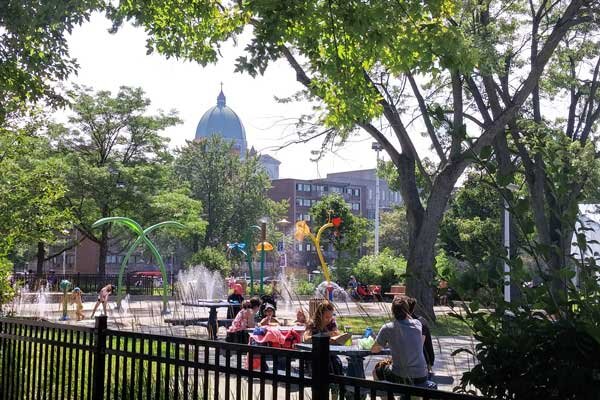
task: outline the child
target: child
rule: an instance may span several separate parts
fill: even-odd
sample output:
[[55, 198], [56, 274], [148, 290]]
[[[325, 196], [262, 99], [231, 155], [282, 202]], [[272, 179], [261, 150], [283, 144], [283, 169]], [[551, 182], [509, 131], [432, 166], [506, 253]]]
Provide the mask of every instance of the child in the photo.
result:
[[83, 312], [82, 295], [81, 289], [79, 287], [75, 287], [72, 292], [71, 297], [71, 302], [75, 304], [76, 306], [76, 315], [77, 321], [84, 320], [85, 316]]
[[107, 315], [107, 308], [106, 304], [108, 300], [108, 296], [112, 293], [114, 292], [115, 288], [112, 284], [108, 284], [100, 290], [97, 301], [93, 309], [91, 316], [92, 319], [99, 305], [102, 304], [104, 313], [104, 315]]
[[333, 317], [334, 309], [333, 304], [327, 300], [324, 300], [318, 304], [313, 315], [311, 316], [311, 320], [307, 325], [304, 337], [304, 341], [310, 342], [313, 334], [322, 333], [327, 334], [330, 336], [340, 335], [334, 315]]
[[296, 316], [295, 325], [300, 326], [306, 326], [307, 321], [306, 316], [306, 315], [302, 309], [298, 309], [297, 312]]
[[228, 342], [240, 343], [247, 344], [249, 336], [246, 329], [255, 327], [255, 316], [259, 309], [261, 304], [260, 299], [254, 297], [249, 300], [245, 300], [242, 304], [242, 309], [239, 311], [228, 330], [226, 340]]
[[280, 323], [274, 316], [274, 309], [273, 305], [267, 303], [266, 305], [265, 303], [264, 309], [265, 317], [260, 321], [259, 325], [261, 326], [280, 325]]

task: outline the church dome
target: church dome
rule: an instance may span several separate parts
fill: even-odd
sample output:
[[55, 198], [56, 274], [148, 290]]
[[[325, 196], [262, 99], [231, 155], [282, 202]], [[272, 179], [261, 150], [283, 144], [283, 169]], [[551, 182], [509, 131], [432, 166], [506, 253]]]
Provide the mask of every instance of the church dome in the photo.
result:
[[226, 99], [222, 89], [217, 98], [217, 105], [207, 110], [201, 118], [196, 129], [195, 140], [201, 140], [210, 136], [217, 135], [234, 142], [234, 147], [242, 156], [245, 154], [247, 147], [245, 131], [244, 127], [240, 119], [237, 115], [230, 107], [226, 106]]

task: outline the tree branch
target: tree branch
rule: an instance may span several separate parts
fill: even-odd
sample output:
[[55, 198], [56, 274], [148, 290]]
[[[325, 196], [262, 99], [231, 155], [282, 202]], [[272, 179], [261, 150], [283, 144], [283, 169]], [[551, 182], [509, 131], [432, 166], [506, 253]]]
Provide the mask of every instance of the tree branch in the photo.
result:
[[428, 113], [427, 107], [412, 74], [410, 72], [406, 74], [412, 89], [414, 95], [417, 100], [427, 131], [438, 156], [440, 158], [441, 164], [445, 164], [447, 161], [447, 159], [443, 149], [436, 135], [436, 133]]

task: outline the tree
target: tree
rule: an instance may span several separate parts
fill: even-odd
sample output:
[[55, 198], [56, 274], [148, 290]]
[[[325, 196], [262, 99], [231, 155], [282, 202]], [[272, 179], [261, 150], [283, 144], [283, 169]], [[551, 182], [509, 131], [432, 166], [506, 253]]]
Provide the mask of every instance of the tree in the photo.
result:
[[331, 194], [324, 197], [312, 206], [310, 210], [311, 217], [315, 232], [321, 226], [327, 223], [334, 217], [339, 217], [343, 220], [339, 228], [334, 228], [326, 230], [321, 238], [321, 243], [326, 248], [330, 243], [337, 253], [335, 263], [335, 274], [336, 278], [343, 282], [348, 280], [353, 263], [360, 255], [360, 250], [367, 234], [368, 221], [364, 218], [357, 216], [352, 213], [348, 204], [340, 194]]
[[457, 192], [451, 201], [449, 209], [445, 215], [440, 230], [440, 240], [446, 253], [460, 260], [466, 260], [479, 262], [491, 254], [498, 260], [498, 255], [502, 252], [501, 231], [500, 227], [501, 219], [501, 210], [499, 206], [501, 199], [498, 193], [484, 173], [471, 173], [462, 187]]
[[67, 179], [69, 186], [66, 198], [76, 217], [76, 227], [86, 238], [98, 244], [100, 248], [97, 272], [104, 274], [107, 253], [111, 236], [111, 225], [103, 225], [98, 233], [91, 226], [97, 219], [120, 215], [125, 215], [144, 223], [148, 222], [145, 208], [139, 205], [150, 203], [153, 196], [173, 186], [170, 174], [170, 157], [166, 147], [168, 139], [160, 135], [161, 130], [180, 122], [174, 111], [168, 114], [161, 112], [154, 116], [146, 115], [150, 102], [140, 88], [121, 87], [115, 97], [108, 91], [93, 92], [89, 89], [77, 87], [71, 94], [73, 114], [67, 127], [56, 126], [61, 136], [56, 146], [64, 155], [69, 164]]
[[[408, 248], [409, 240], [408, 233], [409, 229], [406, 219], [406, 211], [404, 207], [397, 206], [390, 211], [384, 211], [380, 214], [379, 241], [380, 248], [385, 249], [390, 249], [395, 257], [408, 257]], [[374, 248], [374, 243], [373, 236], [370, 236], [366, 246], [369, 252]]]
[[[502, 144], [507, 124], [517, 116], [522, 107], [539, 85], [544, 69], [563, 38], [580, 27], [594, 22], [595, 2], [582, 0], [549, 2], [545, 0], [511, 2], [509, 8], [504, 1], [473, 2], [433, 1], [354, 1], [337, 2], [315, 1], [301, 2], [238, 2], [197, 5], [191, 2], [173, 8], [166, 2], [139, 3], [123, 2], [109, 12], [117, 27], [129, 17], [149, 32], [148, 47], [167, 55], [195, 60], [203, 64], [217, 59], [220, 43], [237, 35], [249, 24], [254, 35], [235, 67], [254, 75], [262, 73], [273, 60], [286, 59], [296, 74], [296, 79], [306, 87], [305, 96], [319, 103], [316, 124], [326, 128], [320, 132], [310, 128], [306, 136], [326, 138], [324, 144], [342, 143], [358, 129], [366, 131], [382, 145], [396, 167], [410, 227], [407, 284], [407, 293], [417, 298], [429, 317], [433, 319], [433, 277], [434, 247], [445, 207], [456, 182], [476, 155], [496, 141]], [[420, 117], [438, 160], [434, 176], [428, 174], [413, 141], [419, 128], [411, 129], [413, 114], [407, 109], [414, 109]], [[393, 141], [370, 121], [380, 116], [385, 119], [393, 136]], [[417, 184], [417, 170], [425, 179], [429, 195], [423, 202]], [[535, 27], [537, 33], [533, 38], [523, 34], [526, 27]], [[533, 57], [523, 60], [523, 53], [529, 50]], [[505, 55], [515, 55], [507, 65]], [[499, 88], [504, 96], [497, 101]], [[530, 5], [534, 15], [526, 15]]]
[[198, 265], [201, 265], [211, 271], [218, 271], [223, 276], [229, 276], [231, 272], [231, 266], [224, 253], [221, 249], [210, 247], [205, 247], [205, 248], [193, 254], [187, 263], [190, 267]]
[[92, 12], [102, 8], [104, 2], [96, 0], [52, 1], [41, 2], [24, 0], [2, 1], [0, 9], [0, 41], [2, 48], [0, 55], [0, 126], [4, 123], [7, 113], [22, 108], [27, 103], [43, 99], [52, 104], [64, 103], [56, 88], [56, 83], [67, 79], [77, 68], [76, 61], [69, 56], [66, 33], [71, 33], [74, 27], [88, 20]]
[[177, 177], [190, 188], [191, 197], [202, 202], [207, 224], [205, 236], [197, 235], [194, 239], [193, 251], [206, 247], [225, 248], [226, 242], [243, 240], [246, 229], [255, 224], [262, 217], [271, 215], [273, 220], [282, 211], [274, 202], [267, 198], [267, 191], [270, 186], [269, 178], [256, 157], [248, 154], [242, 159], [233, 150], [233, 144], [218, 136], [213, 136], [198, 142], [189, 142], [177, 152], [175, 167]]
[[32, 115], [17, 119], [11, 119], [17, 114], [12, 114], [10, 119], [4, 121], [4, 125], [0, 128], [0, 168], [3, 172], [0, 177], [0, 258], [10, 255], [11, 259], [20, 249], [36, 245], [38, 250], [38, 272], [42, 272], [41, 267], [45, 258], [45, 244], [56, 241], [62, 230], [69, 228], [72, 215], [70, 209], [62, 207], [67, 188], [64, 172], [66, 168], [63, 160], [49, 151], [51, 140], [43, 133], [47, 122], [38, 111], [33, 111]]

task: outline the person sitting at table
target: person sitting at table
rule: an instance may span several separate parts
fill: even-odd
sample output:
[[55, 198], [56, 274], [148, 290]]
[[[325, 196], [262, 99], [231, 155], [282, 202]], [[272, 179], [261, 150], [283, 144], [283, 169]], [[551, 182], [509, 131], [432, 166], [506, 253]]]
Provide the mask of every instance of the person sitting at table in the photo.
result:
[[398, 296], [393, 300], [391, 308], [394, 320], [383, 325], [378, 333], [375, 343], [371, 349], [372, 353], [378, 353], [385, 347], [389, 347], [392, 355], [392, 361], [391, 365], [385, 362], [377, 364], [373, 372], [374, 376], [377, 380], [386, 380], [394, 383], [411, 385], [429, 388], [437, 389], [437, 385], [433, 382], [428, 380], [428, 371], [426, 362], [423, 352], [424, 337], [422, 333], [422, 325], [420, 321], [411, 317], [410, 312], [409, 298], [405, 296]]
[[228, 328], [226, 340], [228, 342], [247, 344], [249, 336], [245, 329], [255, 327], [255, 316], [259, 309], [261, 304], [260, 300], [256, 297], [254, 297], [249, 300], [245, 300], [242, 304], [242, 308], [238, 313], [232, 322], [232, 325]]
[[[310, 343], [312, 340], [312, 336], [316, 334], [324, 334], [330, 336], [336, 336], [340, 334], [334, 315], [334, 308], [332, 303], [328, 300], [324, 300], [316, 306], [314, 314], [310, 316], [310, 322], [306, 325], [306, 329], [303, 338], [304, 342]], [[329, 369], [331, 374], [342, 375], [343, 371], [342, 363], [340, 357], [336, 355], [330, 355]]]
[[243, 293], [243, 288], [241, 284], [236, 283], [233, 287], [233, 293], [228, 296], [227, 301], [232, 304], [227, 310], [227, 319], [231, 319], [235, 317], [240, 310], [242, 304], [244, 300]]
[[259, 325], [262, 326], [267, 326], [280, 325], [280, 323], [274, 316], [274, 309], [273, 305], [266, 303], [268, 304], [264, 304], [263, 310], [264, 310], [265, 317], [260, 321]]
[[299, 308], [297, 311], [296, 316], [296, 320], [294, 321], [295, 325], [300, 326], [306, 326], [307, 322], [306, 314], [305, 314], [303, 310]]
[[428, 370], [428, 376], [431, 377], [432, 373], [432, 368], [434, 364], [435, 359], [435, 355], [433, 347], [431, 333], [427, 322], [425, 318], [419, 316], [415, 313], [415, 309], [418, 301], [414, 298], [409, 298], [409, 309], [410, 315], [413, 319], [417, 319], [422, 325], [422, 335], [424, 336], [423, 353], [427, 364]]

